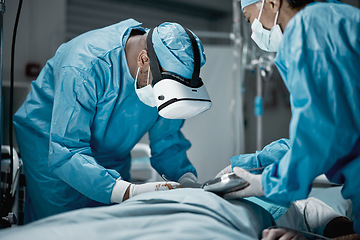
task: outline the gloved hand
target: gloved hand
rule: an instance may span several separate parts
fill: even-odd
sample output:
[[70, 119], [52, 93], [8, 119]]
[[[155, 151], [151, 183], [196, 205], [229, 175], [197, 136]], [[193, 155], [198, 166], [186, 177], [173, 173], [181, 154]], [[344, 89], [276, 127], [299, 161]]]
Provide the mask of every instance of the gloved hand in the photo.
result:
[[119, 179], [118, 179], [114, 185], [111, 197], [111, 202], [116, 203], [120, 203], [130, 198], [143, 193], [158, 191], [170, 190], [172, 189], [181, 188], [180, 184], [176, 182], [169, 182], [171, 181], [163, 182], [152, 182], [141, 184], [133, 184], [123, 180]]
[[225, 174], [233, 172], [232, 169], [231, 164], [229, 165], [219, 172], [215, 177], [216, 178], [221, 176]]
[[179, 178], [179, 182], [183, 188], [201, 188], [202, 184], [201, 184], [197, 182], [197, 178], [193, 173], [189, 172], [187, 173], [186, 173], [181, 177]]
[[243, 169], [238, 167], [234, 167], [234, 172], [237, 176], [242, 178], [246, 180], [250, 185], [244, 189], [228, 193], [223, 196], [225, 198], [237, 198], [241, 197], [242, 198], [254, 196], [265, 196], [264, 192], [262, 188], [261, 179], [261, 174], [253, 174]]
[[284, 240], [306, 240], [310, 239], [306, 237], [299, 232], [298, 231], [284, 228], [279, 227], [281, 228], [270, 228], [263, 230], [262, 235], [262, 240], [275, 240], [279, 239]]

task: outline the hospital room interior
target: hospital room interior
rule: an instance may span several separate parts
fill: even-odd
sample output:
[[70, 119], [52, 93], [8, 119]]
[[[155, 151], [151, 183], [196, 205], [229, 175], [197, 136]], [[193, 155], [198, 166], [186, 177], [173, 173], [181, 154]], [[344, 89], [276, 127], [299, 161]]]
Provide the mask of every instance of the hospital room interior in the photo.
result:
[[[332, 183], [323, 173], [315, 178], [309, 196], [298, 204], [284, 206], [280, 204], [266, 201], [261, 197], [246, 204], [243, 200], [227, 200], [220, 195], [207, 190], [205, 195], [198, 189], [184, 188], [161, 192], [158, 196], [143, 194], [130, 198], [122, 203], [106, 206], [84, 208], [57, 214], [25, 224], [23, 219], [27, 186], [21, 152], [18, 145], [19, 140], [10, 121], [24, 102], [31, 89], [31, 85], [60, 46], [87, 32], [109, 26], [128, 19], [137, 20], [144, 29], [152, 29], [164, 22], [174, 22], [191, 30], [201, 41], [207, 61], [201, 68], [200, 75], [212, 104], [208, 110], [185, 120], [181, 132], [192, 145], [185, 154], [197, 172], [197, 181], [203, 189], [210, 180], [214, 180], [220, 171], [232, 164], [231, 157], [259, 153], [272, 142], [282, 139], [289, 139], [289, 127], [292, 117], [292, 98], [275, 64], [276, 52], [268, 52], [260, 49], [251, 37], [252, 29], [242, 11], [240, 0], [158, 0], [154, 1], [138, 0], [28, 0], [23, 2], [19, 13], [20, 0], [0, 0], [1, 8], [1, 108], [1, 144], [2, 148], [1, 163], [1, 218], [0, 239], [46, 239], [97, 239], [101, 238], [120, 239], [262, 239], [263, 229], [280, 225], [275, 214], [289, 212], [283, 222], [293, 222], [287, 228], [303, 235], [301, 239], [334, 239], [323, 235], [325, 226], [320, 232], [309, 228], [307, 217], [316, 218], [309, 213], [303, 214], [299, 211], [291, 216], [290, 211], [296, 207], [305, 211], [306, 204], [316, 202], [311, 211], [318, 210], [317, 217], [321, 215], [341, 216], [352, 222], [355, 220], [355, 212], [352, 208], [352, 202], [341, 195], [342, 184]], [[151, 152], [149, 134], [145, 133], [131, 150], [130, 174], [132, 184], [167, 181], [166, 176], [157, 172], [151, 165]], [[173, 214], [174, 210], [168, 212], [166, 202], [181, 204], [183, 220]], [[202, 204], [203, 209], [214, 207], [213, 213], [204, 213], [209, 220], [198, 216], [202, 211], [192, 209]], [[359, 0], [341, 0], [339, 4], [344, 3], [358, 10], [360, 6]], [[116, 216], [114, 209], [117, 205], [125, 205]], [[316, 207], [319, 201], [326, 204], [324, 208]], [[174, 230], [170, 222], [178, 225], [178, 231]], [[159, 213], [165, 213], [162, 219], [156, 220]], [[131, 212], [131, 204], [134, 208], [138, 205], [138, 211]], [[269, 208], [278, 212], [268, 214]], [[164, 225], [168, 232], [160, 228], [160, 224]], [[13, 37], [16, 25], [16, 42]], [[158, 208], [151, 214], [149, 209]], [[304, 217], [306, 223], [299, 223]], [[123, 229], [116, 232], [116, 226]], [[358, 235], [350, 239], [360, 239]], [[181, 195], [181, 191], [189, 197]]]

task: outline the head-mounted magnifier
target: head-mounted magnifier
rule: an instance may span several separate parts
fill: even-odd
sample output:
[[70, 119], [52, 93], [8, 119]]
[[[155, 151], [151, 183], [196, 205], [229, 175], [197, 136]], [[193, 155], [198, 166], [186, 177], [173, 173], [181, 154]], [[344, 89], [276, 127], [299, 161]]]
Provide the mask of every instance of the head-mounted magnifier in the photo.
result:
[[185, 79], [178, 75], [168, 72], [161, 72], [160, 64], [154, 50], [152, 39], [153, 29], [150, 30], [147, 37], [147, 49], [150, 60], [150, 68], [152, 73], [153, 79], [152, 83], [154, 95], [156, 100], [159, 115], [165, 118], [174, 119], [187, 119], [197, 115], [207, 110], [211, 107], [212, 103], [202, 80], [199, 76], [200, 72], [200, 52], [194, 36], [188, 29], [184, 28], [190, 39], [193, 51], [194, 59], [194, 70], [191, 79]]

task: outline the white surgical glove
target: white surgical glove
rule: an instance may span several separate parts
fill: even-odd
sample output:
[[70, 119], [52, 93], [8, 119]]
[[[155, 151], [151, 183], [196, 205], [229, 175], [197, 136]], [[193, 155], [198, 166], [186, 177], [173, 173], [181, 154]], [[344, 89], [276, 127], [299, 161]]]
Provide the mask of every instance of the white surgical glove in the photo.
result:
[[174, 189], [178, 188], [182, 188], [180, 184], [176, 182], [166, 181], [168, 182], [152, 182], [141, 184], [132, 184], [119, 178], [114, 185], [110, 201], [113, 203], [120, 203], [130, 198], [143, 193], [158, 191], [162, 191]]
[[224, 195], [224, 198], [240, 198], [238, 197], [244, 198], [254, 196], [265, 196], [264, 192], [262, 188], [261, 179], [261, 174], [253, 174], [249, 172], [244, 169], [238, 167], [234, 167], [234, 172], [237, 176], [242, 178], [246, 180], [250, 185], [244, 189], [228, 193]]
[[221, 176], [225, 174], [233, 172], [232, 169], [231, 165], [229, 165], [226, 167], [218, 173], [215, 177], [216, 178]]
[[185, 188], [199, 188], [203, 185], [197, 182], [197, 178], [193, 173], [189, 172], [187, 173], [186, 173], [181, 177], [180, 177], [178, 181], [184, 189]]

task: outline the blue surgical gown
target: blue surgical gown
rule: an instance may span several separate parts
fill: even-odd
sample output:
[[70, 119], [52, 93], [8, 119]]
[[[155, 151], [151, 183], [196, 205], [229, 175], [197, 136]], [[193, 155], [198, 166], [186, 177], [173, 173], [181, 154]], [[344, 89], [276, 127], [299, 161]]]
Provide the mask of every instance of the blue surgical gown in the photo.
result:
[[360, 10], [345, 4], [335, 3], [312, 3], [296, 14], [289, 22], [284, 32], [283, 40], [276, 57], [275, 63], [290, 93], [292, 116], [289, 128], [289, 142], [278, 142], [269, 147], [274, 149], [270, 151], [266, 147], [264, 154], [254, 154], [252, 161], [246, 154], [243, 158], [252, 163], [254, 159], [264, 162], [269, 156], [269, 161], [265, 161], [265, 165], [273, 160], [271, 156], [278, 149], [283, 151], [282, 156], [264, 170], [262, 174], [262, 184], [266, 197], [275, 202], [283, 203], [306, 198], [310, 192], [313, 180], [320, 174], [325, 174], [332, 181], [344, 185], [342, 191], [344, 198], [352, 200], [355, 218], [354, 227], [355, 231], [360, 234], [360, 88]]
[[165, 119], [159, 116], [157, 110], [142, 103], [138, 98], [134, 89], [134, 79], [130, 74], [125, 53], [125, 44], [132, 29], [139, 29], [145, 31], [137, 21], [130, 19], [113, 25], [83, 34], [60, 46], [53, 58], [48, 61], [36, 81], [31, 84], [32, 88], [24, 103], [14, 116], [14, 122], [18, 144], [24, 164], [27, 189], [25, 220], [27, 222], [58, 213], [84, 207], [110, 204], [110, 199], [116, 179], [120, 177], [125, 180], [130, 180], [129, 172], [131, 161], [130, 151], [148, 131], [151, 151], [151, 164], [161, 174], [165, 174], [168, 179], [176, 181], [186, 172], [197, 173], [185, 154], [190, 147], [189, 141], [185, 139], [180, 130], [185, 121]]

